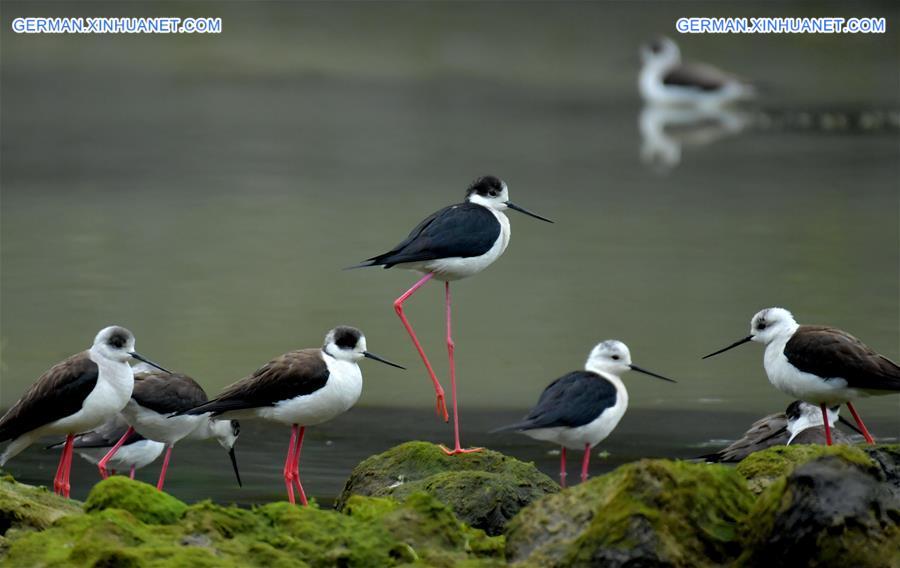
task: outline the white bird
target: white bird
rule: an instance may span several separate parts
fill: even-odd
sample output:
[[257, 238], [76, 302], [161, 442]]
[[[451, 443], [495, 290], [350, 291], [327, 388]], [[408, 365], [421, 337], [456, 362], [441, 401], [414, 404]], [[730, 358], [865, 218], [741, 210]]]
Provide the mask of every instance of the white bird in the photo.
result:
[[852, 401], [866, 396], [894, 394], [900, 392], [900, 366], [867, 346], [855, 337], [841, 330], [826, 326], [798, 325], [790, 311], [774, 306], [760, 311], [751, 320], [750, 335], [703, 358], [705, 359], [751, 341], [765, 344], [764, 368], [772, 385], [793, 397], [819, 406], [824, 419], [827, 444], [832, 445], [830, 425], [825, 417], [829, 406], [846, 404], [868, 443], [875, 444], [873, 439], [853, 406]]
[[566, 449], [584, 449], [581, 476], [582, 483], [588, 476], [590, 450], [606, 438], [614, 430], [626, 411], [629, 399], [627, 391], [619, 375], [630, 370], [634, 370], [670, 382], [676, 381], [634, 365], [628, 347], [619, 340], [607, 340], [596, 345], [592, 350], [585, 364], [585, 370], [571, 372], [553, 381], [542, 393], [536, 405], [522, 421], [498, 429], [493, 432], [515, 430], [534, 439], [553, 442], [562, 446], [560, 475], [561, 485], [566, 487]]
[[131, 332], [121, 326], [108, 326], [98, 333], [91, 348], [54, 365], [38, 379], [0, 420], [0, 441], [12, 440], [0, 457], [0, 467], [44, 435], [68, 435], [54, 480], [54, 492], [67, 497], [70, 493], [70, 475], [74, 439], [75, 435], [98, 427], [122, 410], [130, 398], [134, 383], [130, 359], [138, 359], [164, 370], [134, 351], [135, 339]]
[[264, 365], [247, 377], [226, 388], [218, 397], [183, 413], [190, 415], [210, 415], [223, 418], [265, 419], [290, 427], [292, 432], [284, 468], [284, 478], [289, 500], [293, 505], [295, 501], [293, 484], [296, 483], [302, 505], [307, 505], [307, 499], [299, 477], [299, 459], [306, 427], [329, 421], [350, 409], [360, 397], [362, 388], [362, 374], [357, 361], [366, 357], [399, 368], [404, 368], [367, 351], [366, 339], [359, 330], [348, 326], [339, 326], [328, 332], [322, 348], [296, 350], [283, 354]]
[[445, 282], [446, 343], [448, 351], [454, 424], [454, 446], [453, 450], [442, 447], [449, 455], [478, 451], [482, 448], [463, 450], [460, 440], [456, 390], [455, 346], [452, 336], [450, 282], [477, 274], [495, 262], [506, 251], [510, 238], [510, 223], [504, 211], [511, 209], [550, 223], [549, 219], [540, 216], [511, 202], [507, 184], [495, 176], [484, 176], [475, 180], [468, 189], [463, 203], [448, 206], [432, 214], [417, 225], [406, 238], [388, 252], [372, 257], [350, 268], [382, 266], [386, 269], [396, 266], [420, 272], [425, 275], [394, 302], [394, 308], [425, 366], [436, 393], [436, 410], [447, 422], [448, 416], [443, 389], [423, 349], [403, 311], [403, 303], [432, 278]]
[[[74, 442], [75, 451], [85, 460], [95, 465], [100, 461], [124, 434], [129, 426], [121, 415], [117, 415], [92, 431], [76, 436]], [[112, 470], [128, 470], [130, 477], [134, 479], [135, 471], [144, 467], [156, 460], [166, 447], [163, 443], [149, 440], [138, 434], [133, 434], [121, 447], [108, 464]], [[49, 447], [53, 448], [64, 446], [64, 441]]]
[[714, 107], [752, 98], [756, 95], [752, 86], [736, 77], [709, 65], [696, 63], [682, 62], [680, 49], [674, 41], [666, 37], [659, 37], [641, 46], [642, 66], [639, 77], [639, 90], [645, 101], [652, 104], [671, 105], [684, 105]]

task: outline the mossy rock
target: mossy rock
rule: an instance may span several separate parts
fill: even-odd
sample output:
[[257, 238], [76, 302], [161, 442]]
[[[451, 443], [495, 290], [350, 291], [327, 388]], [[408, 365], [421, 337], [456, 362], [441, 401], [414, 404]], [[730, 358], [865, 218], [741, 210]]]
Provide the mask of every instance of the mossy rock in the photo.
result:
[[423, 492], [450, 506], [459, 518], [470, 526], [481, 529], [491, 535], [500, 535], [509, 520], [523, 508], [540, 497], [559, 491], [559, 486], [530, 463], [526, 463], [490, 450], [473, 453], [448, 456], [436, 445], [425, 442], [408, 442], [366, 459], [354, 469], [336, 505], [340, 509], [344, 509], [353, 495], [388, 497], [402, 501], [414, 493]]
[[127, 511], [143, 522], [149, 524], [171, 524], [177, 522], [187, 509], [187, 505], [176, 498], [164, 492], [157, 490], [154, 486], [122, 476], [113, 476], [93, 486], [84, 504], [85, 511], [89, 513], [113, 508]]
[[58, 496], [41, 487], [36, 487], [18, 483], [10, 476], [6, 475], [0, 479], [0, 536], [5, 535], [10, 529], [41, 530], [50, 526], [59, 519], [65, 516], [81, 512], [80, 504]]
[[[786, 476], [771, 484], [759, 498], [743, 527], [745, 550], [739, 564], [750, 566], [786, 567], [807, 566], [867, 568], [900, 567], [900, 497], [896, 492], [896, 481], [889, 480], [885, 469], [870, 462], [860, 462], [858, 455], [826, 454], [811, 461], [798, 465]], [[896, 472], [900, 464], [900, 452], [895, 448], [867, 449], [867, 455], [879, 454]]]
[[737, 527], [753, 506], [754, 499], [741, 476], [730, 467], [665, 460], [644, 460], [622, 466], [610, 473], [538, 501], [522, 510], [507, 527], [507, 555], [510, 560], [534, 566], [653, 566], [691, 567], [729, 564], [742, 552]]
[[789, 446], [776, 446], [751, 454], [737, 465], [737, 471], [747, 479], [749, 488], [757, 495], [778, 480], [790, 474], [797, 466], [825, 456], [837, 456], [849, 462], [858, 464], [862, 467], [867, 467], [877, 468], [876, 464], [863, 447], [859, 446], [837, 445], [833, 446], [813, 445], [793, 445]]
[[[225, 567], [259, 566], [264, 568], [354, 566], [373, 567], [415, 564], [433, 566], [498, 566], [504, 564], [504, 538], [489, 536], [460, 522], [446, 505], [425, 494], [411, 495], [404, 504], [392, 500], [361, 497], [351, 498], [344, 513], [277, 502], [250, 510], [219, 506], [206, 501], [189, 507], [170, 497], [174, 502], [161, 500], [154, 487], [149, 493], [139, 483], [124, 479], [124, 483], [107, 484], [91, 496], [82, 513], [74, 501], [70, 515], [61, 517], [41, 531], [11, 531], [0, 549], [0, 565], [19, 566]], [[147, 499], [151, 506], [137, 507], [134, 499]]]

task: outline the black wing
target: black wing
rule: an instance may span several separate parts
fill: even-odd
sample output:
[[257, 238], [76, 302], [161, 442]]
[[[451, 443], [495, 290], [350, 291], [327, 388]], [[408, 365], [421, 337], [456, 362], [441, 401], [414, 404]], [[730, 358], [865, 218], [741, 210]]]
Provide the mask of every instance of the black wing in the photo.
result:
[[479, 256], [489, 251], [500, 235], [501, 227], [494, 215], [486, 207], [466, 202], [441, 209], [427, 218], [411, 231], [407, 238], [390, 251], [366, 260], [356, 267], [383, 265], [386, 269], [401, 263], [419, 262], [444, 258], [467, 257]]
[[850, 387], [871, 390], [900, 391], [900, 367], [892, 361], [874, 351], [855, 337], [838, 329], [821, 326], [801, 326], [784, 347], [784, 353], [788, 361], [798, 369], [825, 378], [844, 378]]
[[194, 379], [182, 374], [170, 374], [153, 371], [138, 373], [135, 377], [134, 389], [131, 398], [143, 407], [162, 414], [176, 413], [192, 409], [208, 401], [208, 397], [202, 387]]
[[601, 415], [604, 410], [615, 405], [617, 398], [617, 393], [613, 384], [598, 374], [587, 371], [575, 371], [556, 380], [544, 390], [537, 404], [521, 422], [501, 428], [500, 430], [524, 430], [555, 427], [578, 427], [589, 423]]
[[684, 63], [673, 68], [664, 75], [663, 80], [664, 84], [669, 85], [692, 88], [704, 91], [714, 91], [722, 88], [727, 84], [735, 80], [733, 77], [713, 67], [707, 65], [690, 63]]
[[40, 427], [76, 413], [81, 409], [82, 403], [95, 387], [99, 373], [98, 367], [89, 357], [87, 352], [81, 352], [53, 366], [40, 377], [26, 392], [22, 397], [0, 420], [0, 441], [13, 439]]
[[739, 462], [752, 453], [772, 446], [785, 445], [791, 435], [787, 430], [788, 419], [785, 413], [776, 413], [765, 417], [753, 423], [750, 428], [742, 437], [726, 447], [716, 452], [702, 456], [698, 458], [710, 462], [724, 463]]
[[311, 394], [325, 386], [330, 375], [320, 349], [305, 349], [284, 354], [260, 368], [251, 375], [230, 386], [217, 398], [186, 412], [193, 415], [211, 412], [214, 416], [230, 411], [270, 406], [280, 401], [300, 396]]

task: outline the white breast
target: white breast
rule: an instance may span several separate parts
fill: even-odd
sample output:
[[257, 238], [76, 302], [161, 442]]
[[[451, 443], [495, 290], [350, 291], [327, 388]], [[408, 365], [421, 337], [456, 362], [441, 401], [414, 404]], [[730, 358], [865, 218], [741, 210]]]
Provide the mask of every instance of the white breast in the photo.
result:
[[172, 445], [190, 434], [204, 420], [208, 420], [209, 414], [197, 415], [184, 415], [171, 417], [167, 414], [162, 414], [141, 406], [131, 398], [121, 413], [127, 422], [140, 434], [148, 439]]
[[605, 373], [598, 373], [613, 382], [617, 392], [616, 403], [602, 412], [599, 416], [589, 423], [575, 428], [567, 428], [563, 427], [529, 430], [522, 432], [535, 439], [553, 442], [570, 449], [583, 450], [587, 444], [592, 448], [608, 437], [616, 427], [626, 411], [629, 399], [627, 391], [619, 377]]
[[509, 220], [503, 212], [487, 208], [495, 217], [500, 224], [500, 234], [490, 249], [482, 255], [475, 257], [455, 257], [430, 261], [422, 263], [415, 263], [403, 266], [427, 273], [434, 273], [436, 279], [444, 281], [458, 280], [478, 273], [485, 269], [497, 260], [505, 251], [508, 246], [511, 232]]
[[99, 370], [98, 379], [95, 387], [82, 403], [82, 408], [74, 414], [49, 424], [40, 429], [42, 434], [58, 434], [79, 433], [88, 431], [98, 427], [123, 409], [130, 399], [134, 384], [133, 374], [131, 366], [124, 362], [116, 362], [100, 357], [95, 357], [91, 352], [90, 357], [98, 364]]
[[329, 356], [323, 356], [329, 371], [329, 377], [324, 387], [310, 394], [281, 401], [270, 407], [256, 409], [256, 416], [287, 425], [297, 424], [303, 426], [316, 425], [330, 420], [350, 409], [359, 399], [362, 389], [362, 375], [358, 365], [354, 362], [342, 361]]
[[[165, 447], [164, 443], [148, 440], [143, 440], [135, 443], [122, 446], [109, 462], [108, 467], [112, 469], [128, 469], [133, 466], [138, 469], [150, 464], [161, 454]], [[96, 464], [111, 448], [85, 448], [76, 450], [82, 457], [91, 463]]]
[[772, 385], [794, 398], [816, 404], [825, 403], [829, 405], [839, 404], [867, 395], [864, 391], [847, 388], [847, 380], [840, 378], [823, 379], [815, 375], [801, 371], [789, 363], [784, 353], [784, 348], [790, 336], [778, 338], [767, 345], [764, 354], [764, 366], [768, 377]]

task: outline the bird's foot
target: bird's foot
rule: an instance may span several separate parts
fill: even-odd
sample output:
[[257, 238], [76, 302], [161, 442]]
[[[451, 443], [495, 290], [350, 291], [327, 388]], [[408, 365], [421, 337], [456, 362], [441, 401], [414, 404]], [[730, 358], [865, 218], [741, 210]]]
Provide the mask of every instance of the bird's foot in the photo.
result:
[[436, 412], [439, 417], [442, 417], [445, 423], [449, 422], [449, 415], [448, 410], [446, 404], [444, 392], [442, 388], [438, 387], [439, 389], [436, 393]]
[[480, 447], [466, 449], [462, 448], [458, 445], [452, 450], [444, 445], [440, 445], [441, 450], [447, 455], [449, 456], [461, 454], [475, 453], [480, 452], [485, 449]]

